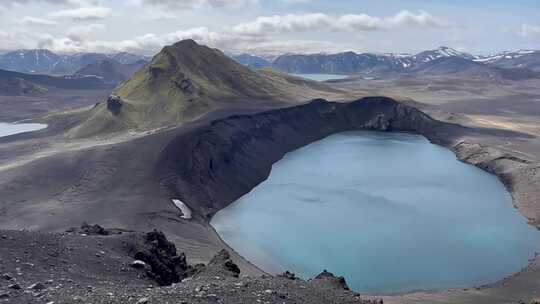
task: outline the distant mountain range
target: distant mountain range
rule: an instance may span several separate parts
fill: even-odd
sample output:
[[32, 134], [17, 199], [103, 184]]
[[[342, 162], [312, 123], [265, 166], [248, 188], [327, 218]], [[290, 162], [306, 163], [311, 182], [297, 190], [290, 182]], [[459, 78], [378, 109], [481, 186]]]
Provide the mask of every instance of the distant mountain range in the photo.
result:
[[[383, 54], [347, 52], [332, 54], [285, 54], [271, 59], [251, 54], [228, 55], [236, 61], [253, 69], [269, 67], [279, 71], [297, 74], [334, 74], [353, 75], [366, 78], [383, 79], [407, 76], [450, 76], [496, 80], [507, 79], [516, 80], [534, 78], [540, 78], [540, 51], [524, 50], [513, 52], [505, 52], [489, 56], [477, 56], [447, 47], [440, 47], [434, 50], [423, 51], [415, 55], [405, 54]], [[80, 83], [89, 83], [91, 88], [116, 85], [128, 79], [137, 71], [146, 65], [151, 58], [124, 52], [114, 54], [92, 53], [80, 53], [68, 55], [58, 54], [42, 48], [32, 50], [18, 50], [0, 55], [0, 74], [9, 71], [29, 74], [10, 77], [9, 82], [4, 74], [2, 87], [7, 91], [8, 87], [14, 87], [10, 92], [22, 94], [40, 92], [43, 84], [33, 80], [45, 81], [45, 75], [58, 76], [47, 80], [47, 86], [52, 85], [67, 88], [81, 87]], [[30, 76], [40, 74], [37, 78]], [[63, 80], [67, 80], [67, 84]]]
[[136, 72], [147, 64], [148, 62], [144, 60], [140, 60], [130, 63], [121, 63], [118, 61], [112, 59], [108, 59], [92, 63], [87, 65], [77, 71], [72, 75], [80, 77], [91, 76], [95, 76], [100, 78], [106, 83], [115, 85], [122, 82], [127, 80]]
[[503, 68], [526, 68], [540, 73], [540, 51], [536, 50], [521, 50], [514, 52], [505, 52], [491, 56], [480, 56], [475, 61], [496, 66]]
[[9, 71], [4, 70], [0, 70], [0, 95], [33, 95], [45, 93], [51, 88], [70, 90], [86, 90], [112, 88], [114, 85], [104, 82], [102, 78], [94, 76], [54, 76], [38, 74], [32, 74]]
[[115, 54], [89, 53], [80, 53], [68, 55], [57, 54], [48, 50], [42, 49], [35, 49], [31, 50], [19, 50], [3, 54], [0, 54], [0, 69], [18, 72], [54, 75], [70, 75], [89, 65], [98, 63], [104, 61], [114, 62], [120, 64], [133, 64], [137, 62], [144, 61], [148, 62], [151, 58], [123, 52]]
[[0, 95], [5, 96], [20, 96], [24, 95], [27, 96], [40, 95], [45, 93], [49, 90], [47, 88], [43, 87], [19, 77], [2, 77], [1, 75], [2, 71], [0, 71]]
[[244, 54], [231, 56], [238, 62], [252, 68], [270, 67], [287, 73], [304, 74], [336, 74], [357, 75], [365, 77], [381, 78], [398, 77], [406, 75], [427, 75], [431, 76], [444, 75], [493, 79], [509, 79], [516, 80], [530, 78], [540, 78], [540, 51], [527, 51], [507, 52], [491, 56], [476, 56], [447, 47], [441, 47], [437, 49], [421, 52], [415, 55], [405, 54], [384, 54], [345, 52], [334, 54], [287, 54], [279, 56], [271, 62], [259, 56]]
[[137, 71], [149, 62], [148, 57], [123, 52], [117, 54], [83, 53], [68, 55], [62, 55], [43, 49], [19, 50], [0, 55], [0, 95], [33, 95], [45, 93], [49, 88], [70, 89], [94, 89], [111, 88], [128, 79]]

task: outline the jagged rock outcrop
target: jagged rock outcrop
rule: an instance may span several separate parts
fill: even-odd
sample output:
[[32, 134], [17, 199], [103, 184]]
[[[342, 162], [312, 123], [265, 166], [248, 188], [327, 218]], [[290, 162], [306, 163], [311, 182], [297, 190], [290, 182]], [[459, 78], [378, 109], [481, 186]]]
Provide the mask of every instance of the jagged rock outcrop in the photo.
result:
[[176, 246], [166, 238], [163, 232], [155, 230], [147, 233], [142, 241], [132, 243], [128, 250], [136, 260], [142, 261], [151, 267], [151, 273], [148, 274], [155, 279], [158, 284], [162, 285], [169, 285], [180, 281], [187, 276], [187, 272], [189, 268], [187, 263], [185, 253], [177, 254]]
[[193, 266], [194, 271], [192, 272], [195, 278], [208, 277], [225, 277], [238, 278], [240, 274], [240, 269], [237, 264], [233, 262], [228, 251], [226, 250], [222, 250], [213, 257], [207, 265], [203, 265], [201, 264]]
[[285, 271], [285, 272], [279, 275], [278, 276], [278, 277], [282, 277], [286, 279], [293, 280], [297, 280], [296, 274], [289, 271]]
[[108, 235], [111, 233], [110, 232], [101, 226], [96, 224], [94, 225], [90, 225], [86, 222], [81, 225], [81, 233], [83, 233], [89, 235]]
[[133, 232], [128, 230], [115, 228], [105, 228], [97, 224], [91, 225], [86, 222], [82, 222], [84, 223], [79, 227], [72, 227], [66, 230], [67, 233], [74, 233], [93, 236], [107, 236], [121, 234], [125, 232]]
[[107, 100], [107, 108], [113, 115], [117, 115], [120, 114], [121, 108], [122, 110], [123, 103], [122, 99], [118, 96], [114, 95], [111, 95]]
[[331, 273], [326, 270], [323, 271], [323, 272], [318, 275], [313, 279], [309, 282], [319, 286], [333, 289], [337, 289], [350, 290], [348, 286], [344, 277], [340, 276], [341, 277], [337, 277], [332, 273]]
[[183, 79], [174, 81], [175, 83], [182, 91], [183, 92], [187, 94], [192, 94], [195, 92], [195, 88], [191, 79], [187, 78]]
[[234, 277], [238, 277], [240, 273], [240, 270], [238, 266], [231, 260], [229, 252], [225, 250], [221, 250], [219, 253], [214, 256], [207, 267], [216, 267], [224, 269], [227, 274]]
[[[162, 233], [155, 231], [145, 234], [137, 232], [105, 237], [95, 236], [91, 237], [78, 234], [61, 234], [24, 231], [0, 231], [0, 255], [2, 259], [0, 266], [0, 303], [107, 303], [114, 304], [137, 303], [194, 303], [205, 304], [228, 303], [265, 303], [272, 304], [293, 303], [302, 304], [325, 303], [356, 304], [381, 304], [378, 300], [365, 299], [357, 293], [328, 285], [332, 280], [328, 277], [307, 282], [301, 279], [294, 280], [266, 275], [262, 276], [246, 276], [238, 277], [238, 271], [227, 252], [221, 250], [206, 266], [202, 265], [191, 266], [198, 270], [180, 282], [166, 287], [155, 286], [151, 276], [144, 274], [156, 271], [145, 263], [134, 268], [129, 266], [132, 262], [133, 254], [140, 250], [145, 252], [158, 250], [162, 253], [152, 253], [154, 257], [169, 258], [174, 255], [175, 249]], [[179, 246], [187, 245], [180, 241]]]

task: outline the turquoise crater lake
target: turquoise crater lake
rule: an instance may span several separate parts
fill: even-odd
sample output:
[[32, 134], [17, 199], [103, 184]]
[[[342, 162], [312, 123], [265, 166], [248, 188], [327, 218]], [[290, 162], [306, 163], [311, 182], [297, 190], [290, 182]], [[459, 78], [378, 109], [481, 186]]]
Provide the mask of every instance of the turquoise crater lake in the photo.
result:
[[540, 236], [512, 206], [511, 196], [497, 178], [477, 168], [458, 161], [451, 151], [428, 142], [424, 137], [402, 133], [348, 132], [334, 135], [288, 154], [274, 166], [268, 179], [230, 206], [217, 213], [211, 223], [223, 240], [248, 260], [267, 272], [279, 273], [289, 269], [304, 278], [312, 277], [324, 269], [345, 277], [351, 289], [365, 293], [394, 293], [425, 289], [438, 289], [471, 287], [496, 281], [521, 270], [539, 248]]

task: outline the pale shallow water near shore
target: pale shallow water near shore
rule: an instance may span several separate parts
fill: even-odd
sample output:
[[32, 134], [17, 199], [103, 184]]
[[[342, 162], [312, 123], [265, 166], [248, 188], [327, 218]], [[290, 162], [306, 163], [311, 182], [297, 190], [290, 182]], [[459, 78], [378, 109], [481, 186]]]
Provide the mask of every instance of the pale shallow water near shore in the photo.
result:
[[29, 123], [6, 123], [0, 122], [0, 137], [3, 137], [17, 134], [22, 133], [35, 131], [43, 129], [47, 127], [47, 125], [45, 124]]
[[269, 179], [214, 217], [211, 223], [223, 239], [238, 252], [263, 270], [274, 273], [290, 270], [305, 278], [313, 277], [324, 269], [345, 276], [352, 289], [366, 293], [394, 293], [425, 289], [439, 289], [471, 287], [496, 281], [521, 270], [540, 248], [540, 233], [528, 225], [523, 217], [513, 208], [510, 195], [497, 178], [475, 167], [459, 162], [449, 150], [432, 144], [420, 136], [398, 133], [349, 132], [334, 135], [288, 154], [274, 165]]

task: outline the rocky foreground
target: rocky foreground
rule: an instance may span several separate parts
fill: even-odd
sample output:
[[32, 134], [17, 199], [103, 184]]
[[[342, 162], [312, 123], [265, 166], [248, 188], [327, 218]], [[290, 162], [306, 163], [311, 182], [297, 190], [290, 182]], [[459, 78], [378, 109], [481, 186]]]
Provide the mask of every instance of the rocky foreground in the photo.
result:
[[243, 277], [237, 265], [232, 262], [227, 251], [220, 251], [208, 264], [189, 265], [184, 254], [176, 252], [176, 247], [159, 231], [144, 233], [106, 230], [98, 226], [83, 225], [80, 229], [73, 229], [61, 234], [39, 233], [24, 231], [1, 231], [0, 236], [0, 302], [11, 303], [45, 303], [49, 304], [70, 303], [193, 303], [383, 303], [378, 300], [364, 300], [359, 294], [349, 290], [345, 280], [325, 271], [312, 280], [306, 281], [296, 278], [294, 274], [288, 272], [280, 276]]

